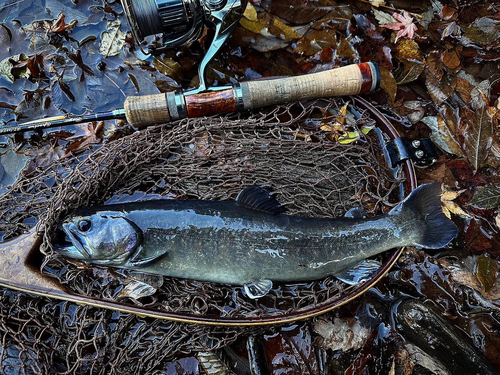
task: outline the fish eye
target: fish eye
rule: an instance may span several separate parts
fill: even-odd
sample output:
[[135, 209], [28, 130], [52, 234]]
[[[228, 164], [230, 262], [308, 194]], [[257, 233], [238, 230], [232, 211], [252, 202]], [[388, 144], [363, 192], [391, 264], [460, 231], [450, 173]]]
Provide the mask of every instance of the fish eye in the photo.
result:
[[78, 230], [82, 231], [83, 232], [87, 232], [91, 227], [91, 221], [87, 219], [82, 219], [78, 221], [77, 226]]

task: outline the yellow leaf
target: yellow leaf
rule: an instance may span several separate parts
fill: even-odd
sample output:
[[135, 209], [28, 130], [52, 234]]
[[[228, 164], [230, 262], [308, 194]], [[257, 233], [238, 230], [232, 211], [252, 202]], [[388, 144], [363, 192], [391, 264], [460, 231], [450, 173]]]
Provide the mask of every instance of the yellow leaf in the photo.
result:
[[340, 115], [339, 119], [338, 117], [338, 122], [343, 125], [345, 124], [345, 119], [347, 111], [347, 108], [349, 104], [349, 101], [347, 101], [342, 107], [339, 111]]
[[263, 26], [259, 20], [250, 20], [245, 18], [241, 18], [240, 21], [241, 26], [247, 30], [257, 34], [260, 34], [263, 28]]
[[452, 213], [460, 216], [472, 218], [470, 217], [472, 216], [467, 213], [457, 204], [452, 200], [454, 200], [463, 193], [467, 189], [462, 189], [464, 190], [456, 191], [448, 190], [444, 190], [441, 197], [441, 201], [443, 206], [443, 211], [448, 218], [452, 218], [450, 213]]
[[251, 21], [258, 21], [257, 12], [254, 6], [249, 2], [248, 1], [246, 8], [244, 12], [243, 17]]
[[360, 135], [359, 132], [355, 131], [356, 132], [348, 132], [344, 135], [340, 137], [339, 138], [339, 143], [344, 144], [348, 144], [358, 140]]
[[495, 218], [495, 222], [498, 228], [500, 228], [500, 212]]
[[361, 127], [361, 132], [366, 135], [374, 128], [374, 126], [366, 125]]

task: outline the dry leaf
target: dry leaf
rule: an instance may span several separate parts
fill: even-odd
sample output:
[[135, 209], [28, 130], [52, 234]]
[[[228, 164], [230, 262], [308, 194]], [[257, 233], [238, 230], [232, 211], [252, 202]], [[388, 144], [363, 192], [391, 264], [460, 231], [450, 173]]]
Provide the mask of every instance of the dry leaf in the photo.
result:
[[464, 217], [472, 217], [464, 211], [460, 206], [453, 201], [464, 192], [467, 190], [465, 189], [457, 191], [447, 190], [442, 189], [444, 190], [441, 197], [441, 201], [443, 205], [443, 211], [447, 217], [451, 219], [451, 213]]
[[242, 16], [250, 21], [256, 21], [258, 20], [256, 8], [251, 4], [253, 3], [249, 2], [248, 3]]

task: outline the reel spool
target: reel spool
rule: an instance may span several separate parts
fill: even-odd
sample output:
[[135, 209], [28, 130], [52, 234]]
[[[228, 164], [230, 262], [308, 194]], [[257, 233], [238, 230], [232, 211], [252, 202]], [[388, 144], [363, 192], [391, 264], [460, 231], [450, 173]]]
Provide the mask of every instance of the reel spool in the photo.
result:
[[[161, 35], [161, 41], [159, 45], [154, 42], [149, 44], [146, 53], [157, 54], [161, 53], [168, 49], [174, 48], [191, 42], [199, 38], [206, 26], [221, 24], [222, 28], [221, 34], [230, 33], [239, 20], [246, 6], [247, 0], [126, 0], [121, 0], [126, 16], [134, 37], [142, 51], [142, 45], [147, 37]], [[221, 35], [215, 35], [212, 45], [219, 39]]]

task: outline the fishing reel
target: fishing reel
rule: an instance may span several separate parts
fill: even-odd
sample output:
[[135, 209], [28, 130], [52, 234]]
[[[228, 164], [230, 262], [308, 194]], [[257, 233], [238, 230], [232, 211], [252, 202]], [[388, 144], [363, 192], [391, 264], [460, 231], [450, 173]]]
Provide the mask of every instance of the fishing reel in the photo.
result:
[[[199, 67], [200, 77], [200, 88], [195, 91], [206, 91], [205, 76], [206, 68], [238, 23], [247, 5], [247, 0], [121, 0], [124, 10], [134, 38], [143, 52], [150, 54], [158, 54], [170, 49], [187, 44], [199, 38], [202, 34], [205, 27], [215, 27], [215, 34], [211, 44]], [[142, 46], [144, 42], [148, 43], [147, 51], [143, 50]], [[154, 39], [149, 43], [147, 38]]]

